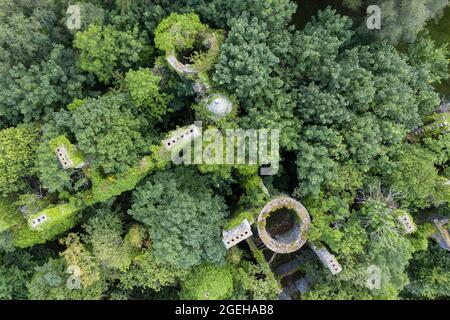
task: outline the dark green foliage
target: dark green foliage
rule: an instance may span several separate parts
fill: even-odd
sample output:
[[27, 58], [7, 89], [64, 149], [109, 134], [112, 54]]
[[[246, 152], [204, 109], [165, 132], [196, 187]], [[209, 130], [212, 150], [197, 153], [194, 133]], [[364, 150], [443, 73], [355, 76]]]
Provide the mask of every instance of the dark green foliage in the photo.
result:
[[409, 268], [409, 275], [411, 283], [405, 291], [416, 299], [442, 299], [450, 295], [450, 257], [435, 243], [430, 242], [429, 250], [419, 252], [415, 254]]
[[149, 235], [153, 243], [153, 252], [156, 260], [167, 264], [182, 267], [188, 267], [200, 264], [203, 260], [217, 263], [223, 261], [225, 251], [221, 239], [221, 229], [224, 224], [224, 218], [226, 214], [226, 207], [221, 197], [213, 193], [206, 178], [198, 174], [194, 169], [179, 167], [174, 170], [157, 173], [150, 177], [142, 186], [138, 187], [134, 194], [133, 206], [129, 214], [149, 227]]
[[[336, 188], [340, 179], [346, 179], [349, 173], [352, 177], [356, 177], [377, 167], [377, 161], [386, 157], [388, 152], [387, 146], [400, 143], [408, 131], [421, 125], [421, 117], [430, 113], [435, 109], [439, 102], [438, 96], [428, 82], [439, 78], [443, 75], [434, 71], [446, 64], [442, 54], [436, 54], [435, 59], [422, 60], [418, 50], [412, 48], [411, 58], [399, 54], [393, 47], [385, 44], [374, 44], [370, 46], [354, 44], [356, 35], [350, 30], [351, 21], [346, 17], [340, 17], [330, 10], [324, 10], [296, 36], [293, 47], [297, 68], [291, 72], [298, 84], [298, 102], [296, 111], [305, 122], [300, 133], [301, 146], [297, 161], [300, 184], [298, 195], [318, 195], [320, 190], [331, 189], [335, 192], [342, 192], [349, 184]], [[420, 49], [434, 54], [435, 48], [429, 43]], [[351, 184], [357, 183], [354, 187], [360, 187], [358, 180], [352, 179]], [[413, 66], [408, 64], [412, 58]]]
[[52, 0], [38, 0], [31, 2], [24, 0], [15, 1], [13, 0], [5, 0], [0, 3], [0, 50], [1, 54], [0, 67], [0, 72], [2, 75], [8, 72], [9, 68], [18, 64], [23, 64], [26, 68], [34, 64], [38, 64], [49, 55], [54, 43], [57, 43], [66, 37], [65, 31], [59, 23], [61, 16], [58, 4]]
[[74, 54], [73, 50], [64, 48], [62, 45], [56, 45], [52, 50], [47, 60], [40, 63], [36, 62], [27, 67], [20, 63], [12, 67], [5, 75], [0, 78], [0, 125], [6, 123], [15, 124], [22, 120], [26, 122], [41, 120], [44, 115], [54, 110], [58, 110], [74, 98], [83, 96], [83, 85], [87, 82], [88, 78], [84, 75], [75, 66], [76, 55]]
[[[449, 255], [430, 238], [436, 231], [430, 220], [437, 216], [447, 216], [450, 197], [450, 117], [445, 106], [448, 72], [446, 18], [438, 24], [432, 23], [448, 0], [354, 0], [332, 1], [337, 10], [353, 17], [341, 16], [329, 7], [311, 18], [309, 13], [328, 1], [248, 0], [85, 0], [73, 3], [66, 0], [2, 0], [0, 10], [0, 299], [277, 299], [287, 279], [281, 279], [273, 270], [296, 255], [302, 262], [292, 276], [306, 276], [312, 285], [308, 293], [293, 297], [303, 299], [449, 299]], [[174, 165], [163, 142], [173, 130], [189, 125], [203, 119], [203, 128], [280, 129], [280, 169], [275, 177], [259, 177], [259, 165]], [[304, 236], [310, 241], [326, 247], [343, 268], [334, 277], [306, 245], [292, 255], [271, 255], [249, 239], [226, 251], [221, 233], [239, 225], [245, 217], [252, 224], [267, 201], [281, 194], [301, 200], [311, 217], [311, 227]], [[233, 114], [217, 122], [202, 108], [215, 92], [232, 98]], [[368, 31], [365, 24], [367, 5], [379, 4], [382, 12], [382, 29]], [[80, 5], [81, 29], [69, 31], [67, 6]], [[198, 71], [187, 74], [173, 71], [165, 59], [171, 54]], [[63, 169], [54, 150], [64, 143], [76, 168]], [[380, 288], [368, 288], [370, 267], [380, 269]], [[398, 217], [407, 215], [417, 229], [408, 235]], [[79, 288], [72, 287], [76, 269], [80, 270]], [[430, 37], [421, 29], [429, 21]]]
[[27, 299], [28, 297], [27, 284], [33, 274], [33, 270], [36, 265], [32, 255], [27, 252], [21, 252], [17, 251], [17, 252], [0, 255], [0, 300], [12, 300]]

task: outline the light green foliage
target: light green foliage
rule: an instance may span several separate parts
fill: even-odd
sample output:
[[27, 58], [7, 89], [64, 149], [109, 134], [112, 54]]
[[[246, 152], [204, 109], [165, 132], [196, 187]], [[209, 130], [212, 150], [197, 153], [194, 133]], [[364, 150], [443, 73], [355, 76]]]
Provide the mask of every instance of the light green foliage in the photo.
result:
[[197, 40], [198, 33], [206, 30], [207, 26], [201, 23], [199, 17], [195, 13], [182, 14], [172, 13], [171, 15], [161, 21], [155, 31], [155, 36], [154, 41], [157, 48], [163, 51], [167, 54], [173, 54], [180, 50], [192, 48]]
[[230, 230], [240, 225], [243, 221], [245, 218], [251, 225], [255, 220], [255, 214], [247, 211], [242, 211], [235, 215], [233, 218], [228, 221], [224, 227], [224, 230]]
[[240, 198], [238, 204], [242, 209], [246, 210], [255, 211], [253, 210], [259, 211], [258, 209], [262, 208], [269, 200], [266, 194], [264, 189], [265, 187], [261, 178], [255, 173], [251, 176], [243, 177], [242, 182], [245, 192]]
[[[22, 248], [29, 247], [37, 244], [41, 244], [56, 238], [59, 235], [65, 232], [71, 228], [78, 222], [79, 218], [78, 213], [81, 208], [74, 202], [70, 203], [70, 202], [46, 209], [33, 214], [28, 217], [28, 223], [25, 222], [13, 229], [13, 242], [15, 246]], [[43, 214], [46, 214], [48, 220], [34, 229], [31, 228], [31, 220]]]
[[[276, 280], [275, 275], [272, 271], [271, 268], [262, 251], [257, 248], [254, 242], [251, 240], [247, 242], [249, 246], [253, 256], [257, 263], [257, 267], [247, 270], [250, 274], [246, 276], [255, 276], [256, 272], [261, 282], [261, 288], [257, 289], [252, 286], [252, 282], [255, 286], [254, 280], [250, 279], [241, 279], [243, 288], [249, 291], [263, 299], [267, 299], [279, 294], [281, 290], [279, 282]], [[264, 278], [261, 278], [261, 275], [264, 275]]]
[[33, 174], [33, 165], [38, 137], [38, 132], [36, 128], [18, 127], [13, 127], [0, 131], [0, 194], [5, 197], [9, 194], [21, 191], [26, 188], [26, 184], [24, 178]]
[[165, 263], [157, 262], [150, 249], [144, 249], [140, 254], [133, 259], [132, 267], [125, 272], [120, 274], [119, 278], [121, 287], [127, 289], [138, 288], [142, 290], [147, 289], [151, 289], [159, 292], [163, 287], [176, 285], [180, 279], [183, 279], [189, 273], [189, 269], [185, 269], [172, 266]]
[[205, 176], [201, 176], [192, 168], [179, 167], [174, 170], [159, 172], [149, 177], [147, 181], [134, 192], [133, 205], [129, 213], [133, 218], [144, 223], [149, 229], [149, 236], [153, 243], [153, 252], [158, 262], [181, 267], [188, 267], [200, 264], [202, 261], [219, 262], [223, 261], [225, 250], [221, 240], [221, 232], [226, 214], [226, 209], [223, 199], [219, 196], [213, 193]]
[[78, 234], [73, 233], [69, 233], [66, 238], [60, 239], [60, 243], [66, 246], [66, 249], [59, 254], [65, 261], [67, 266], [75, 266], [80, 269], [80, 278], [81, 286], [85, 287], [89, 287], [93, 285], [101, 280], [101, 275], [100, 262], [96, 260], [94, 256], [86, 247], [86, 245], [81, 242]]
[[148, 115], [150, 119], [162, 120], [162, 117], [166, 114], [171, 97], [161, 91], [159, 84], [161, 80], [160, 76], [153, 74], [151, 70], [147, 68], [141, 68], [135, 71], [133, 70], [128, 71], [125, 77], [125, 84], [127, 89], [130, 93], [134, 105]]
[[20, 214], [19, 208], [13, 203], [11, 199], [0, 197], [0, 233], [3, 232], [20, 223], [24, 221], [23, 220]]
[[101, 299], [106, 288], [106, 283], [102, 281], [99, 281], [90, 286], [81, 286], [81, 289], [69, 289], [67, 286], [67, 280], [71, 274], [67, 272], [68, 266], [62, 258], [58, 259], [51, 259], [42, 266], [36, 267], [36, 271], [31, 280], [28, 284], [29, 298], [36, 300], [97, 300]]
[[49, 141], [49, 144], [51, 149], [55, 154], [55, 159], [57, 159], [56, 155], [56, 151], [59, 146], [63, 146], [67, 149], [68, 155], [73, 163], [74, 167], [78, 167], [83, 165], [85, 162], [85, 157], [83, 153], [75, 146], [64, 136], [59, 136]]
[[88, 29], [82, 32], [78, 32], [75, 37], [74, 46], [80, 50], [80, 54], [78, 62], [81, 69], [95, 74], [99, 80], [105, 83], [109, 83], [114, 77], [115, 73], [132, 67], [142, 61], [144, 55], [148, 55], [150, 50], [139, 32], [137, 27], [132, 28], [127, 32], [120, 31], [111, 26], [103, 26], [91, 25]]
[[221, 46], [224, 40], [224, 35], [223, 31], [214, 31], [208, 30], [202, 42], [204, 46], [206, 42], [209, 49], [205, 52], [200, 52], [196, 51], [189, 59], [193, 65], [196, 70], [200, 73], [199, 75], [200, 79], [204, 78], [204, 82], [208, 83], [210, 81], [207, 77], [206, 72], [210, 70], [216, 63], [220, 52]]
[[[380, 193], [369, 193], [358, 211], [352, 213], [345, 225], [334, 229], [328, 228], [324, 225], [320, 226], [320, 238], [337, 254], [337, 258], [344, 270], [332, 281], [324, 275], [322, 268], [316, 269], [312, 265], [308, 266], [308, 275], [314, 278], [318, 283], [305, 298], [310, 299], [398, 299], [400, 293], [408, 283], [406, 270], [413, 253], [417, 250], [422, 248], [412, 241], [411, 237], [404, 234], [397, 219], [398, 212], [392, 207], [389, 198]], [[381, 272], [381, 285], [379, 289], [369, 290], [366, 285], [370, 274], [368, 270], [369, 266], [376, 266]], [[340, 238], [334, 238], [333, 234], [339, 235], [346, 244], [334, 243]], [[313, 221], [317, 227], [316, 216], [313, 212]], [[338, 220], [339, 215], [335, 214], [334, 219]]]
[[165, 160], [160, 158], [160, 147], [156, 146], [152, 148], [154, 153], [150, 156], [143, 158], [136, 166], [129, 169], [116, 177], [110, 176], [106, 178], [102, 178], [98, 172], [91, 168], [85, 170], [86, 175], [92, 180], [92, 190], [82, 192], [79, 197], [69, 197], [69, 203], [61, 204], [55, 206], [38, 212], [32, 215], [34, 218], [42, 214], [49, 215], [54, 217], [53, 222], [47, 222], [43, 226], [39, 226], [39, 231], [46, 230], [43, 232], [35, 232], [26, 225], [21, 225], [14, 233], [14, 243], [20, 247], [28, 247], [39, 243], [43, 243], [68, 230], [77, 222], [79, 217], [77, 213], [87, 205], [91, 205], [105, 201], [124, 192], [134, 189], [137, 183], [143, 178], [152, 170], [157, 169], [162, 170], [168, 164]]
[[443, 134], [445, 135], [440, 135], [432, 137], [425, 137], [422, 141], [423, 146], [433, 152], [437, 159], [435, 163], [440, 166], [445, 166], [445, 163], [450, 160], [450, 134]]
[[71, 103], [67, 105], [67, 110], [71, 111], [77, 108], [82, 105], [86, 102], [86, 99], [81, 99], [75, 98]]
[[92, 247], [92, 254], [99, 260], [103, 267], [125, 271], [130, 266], [133, 255], [133, 249], [129, 242], [125, 242], [122, 238], [123, 226], [118, 214], [113, 212], [100, 212], [96, 212], [96, 216], [92, 217], [84, 227], [85, 231], [83, 238], [85, 243]]
[[16, 201], [15, 205], [22, 208], [22, 212], [25, 217], [32, 214], [45, 209], [50, 206], [52, 198], [51, 196], [44, 197], [40, 195], [36, 194], [28, 193], [30, 194], [21, 194]]
[[332, 228], [333, 223], [341, 224], [349, 218], [351, 214], [347, 203], [342, 199], [335, 197], [326, 198], [320, 197], [315, 200], [308, 200], [305, 204], [312, 218], [312, 226], [307, 238], [311, 241], [320, 241], [326, 243], [331, 250], [342, 255], [347, 255], [360, 254], [364, 252], [364, 246], [367, 241], [367, 235], [355, 215], [346, 222], [342, 228]]
[[404, 196], [400, 201], [406, 206], [415, 206], [419, 208], [424, 208], [433, 203], [438, 204], [445, 200], [446, 186], [444, 186], [445, 180], [438, 175], [438, 171], [434, 164], [437, 160], [434, 154], [429, 151], [418, 146], [405, 145], [397, 155], [395, 159], [393, 171], [387, 175], [387, 180], [389, 181], [392, 188]]
[[146, 144], [141, 133], [144, 128], [144, 120], [136, 117], [134, 115], [127, 106], [126, 96], [122, 95], [108, 95], [95, 99], [89, 100], [83, 105], [72, 111], [72, 118], [73, 124], [71, 129], [75, 136], [79, 149], [84, 152], [87, 156], [94, 159], [92, 165], [103, 170], [106, 173], [116, 173], [125, 170], [136, 163], [140, 156], [144, 154]]
[[228, 266], [217, 266], [209, 264], [205, 264], [195, 268], [182, 283], [182, 288], [180, 292], [180, 299], [207, 300], [222, 300], [230, 298], [233, 292], [233, 279], [230, 267]]
[[108, 200], [111, 197], [119, 195], [124, 192], [134, 189], [138, 182], [154, 169], [163, 170], [167, 165], [167, 160], [160, 158], [160, 147], [155, 147], [151, 156], [144, 157], [133, 167], [116, 176], [109, 176], [105, 178], [102, 178], [99, 173], [94, 170], [89, 169], [85, 172], [92, 180], [92, 190], [84, 192], [82, 196], [84, 202], [89, 205]]
[[[279, 287], [276, 281], [274, 281], [265, 277], [261, 277], [261, 275], [264, 271], [261, 266], [250, 263], [245, 263], [242, 267], [238, 267], [235, 276], [235, 285], [237, 293], [238, 293], [237, 298], [240, 299], [244, 298], [254, 300], [273, 300], [278, 298], [279, 291]], [[242, 291], [243, 298], [240, 296], [238, 291]]]
[[399, 211], [389, 208], [387, 204], [376, 199], [367, 199], [358, 214], [359, 220], [360, 218], [363, 226], [364, 226], [369, 237], [368, 245], [374, 245], [383, 247], [392, 251], [396, 245], [397, 245], [402, 234], [402, 230], [399, 225], [398, 219]]

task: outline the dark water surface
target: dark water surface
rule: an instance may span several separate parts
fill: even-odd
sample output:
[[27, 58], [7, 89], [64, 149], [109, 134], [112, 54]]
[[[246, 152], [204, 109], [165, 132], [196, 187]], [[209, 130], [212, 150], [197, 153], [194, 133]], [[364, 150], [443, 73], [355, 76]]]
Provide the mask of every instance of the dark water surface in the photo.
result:
[[330, 6], [338, 11], [339, 13], [347, 15], [352, 15], [355, 13], [350, 10], [342, 6], [342, 0], [297, 0], [297, 11], [294, 17], [294, 22], [297, 29], [301, 29], [305, 26], [307, 22], [309, 22], [312, 16], [316, 15], [317, 11], [324, 9], [328, 6]]

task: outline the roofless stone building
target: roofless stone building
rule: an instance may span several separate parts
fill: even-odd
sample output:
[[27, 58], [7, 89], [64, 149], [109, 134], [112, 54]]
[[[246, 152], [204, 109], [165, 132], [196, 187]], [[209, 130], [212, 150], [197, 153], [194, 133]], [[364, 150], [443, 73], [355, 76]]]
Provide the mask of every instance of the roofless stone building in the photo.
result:
[[[289, 197], [283, 196], [274, 199], [267, 203], [260, 212], [257, 221], [257, 228], [259, 237], [264, 245], [276, 254], [287, 254], [295, 252], [304, 246], [307, 241], [307, 235], [311, 225], [311, 220], [308, 211], [301, 203], [294, 199]], [[247, 219], [244, 219], [241, 224], [230, 230], [223, 230], [223, 242], [226, 248], [228, 249], [253, 235], [250, 224]], [[340, 273], [343, 269], [334, 255], [330, 253], [326, 247], [320, 243], [309, 243], [310, 248], [317, 256], [323, 265], [328, 268], [333, 275]]]
[[289, 253], [294, 252], [301, 248], [306, 242], [306, 234], [310, 227], [310, 218], [309, 214], [303, 205], [294, 199], [287, 197], [282, 197], [273, 200], [264, 206], [259, 215], [257, 225], [259, 236], [264, 244], [271, 250], [277, 253]]

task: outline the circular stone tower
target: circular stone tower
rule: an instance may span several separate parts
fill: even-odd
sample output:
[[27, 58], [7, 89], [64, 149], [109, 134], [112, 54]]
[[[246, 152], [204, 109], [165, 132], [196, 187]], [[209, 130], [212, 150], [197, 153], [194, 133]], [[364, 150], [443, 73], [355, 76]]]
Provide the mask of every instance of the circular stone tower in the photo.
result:
[[306, 243], [306, 234], [310, 227], [310, 217], [305, 207], [297, 201], [288, 197], [281, 197], [273, 200], [266, 204], [259, 214], [257, 225], [259, 236], [263, 243], [271, 250], [278, 253], [290, 253], [298, 250]]

